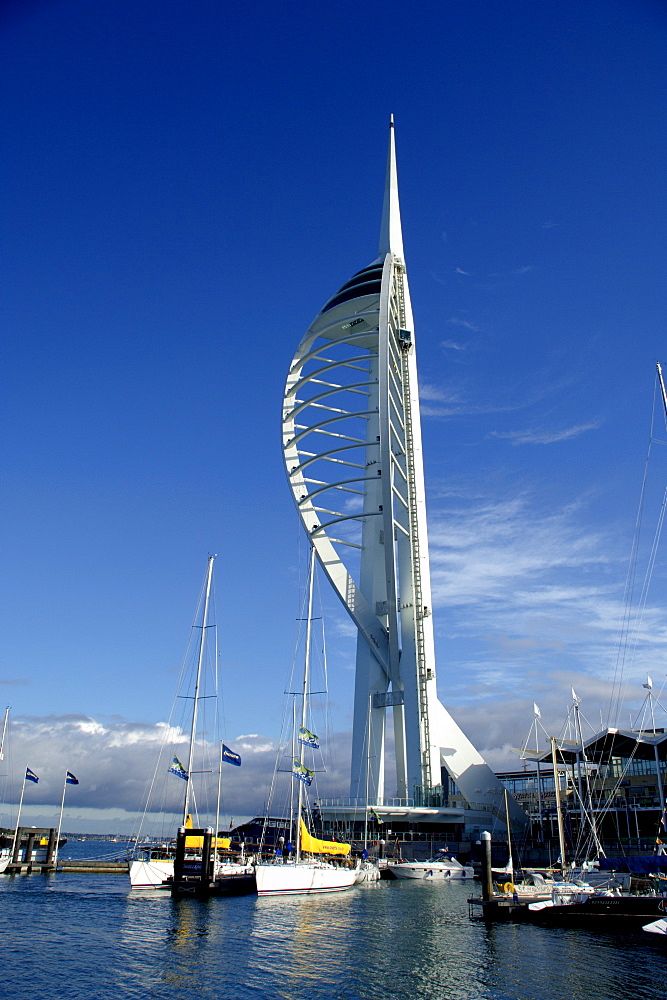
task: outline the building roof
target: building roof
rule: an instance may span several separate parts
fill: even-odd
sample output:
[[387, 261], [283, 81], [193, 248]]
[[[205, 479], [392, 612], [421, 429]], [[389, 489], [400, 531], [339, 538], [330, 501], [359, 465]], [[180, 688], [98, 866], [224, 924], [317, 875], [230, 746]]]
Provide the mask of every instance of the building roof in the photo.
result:
[[[588, 761], [603, 765], [607, 764], [611, 758], [631, 758], [655, 761], [657, 752], [658, 759], [667, 760], [667, 732], [662, 730], [652, 731], [637, 731], [608, 728], [584, 741], [583, 748], [585, 757]], [[555, 738], [558, 760], [570, 763], [577, 760], [581, 754], [581, 742]], [[552, 762], [552, 749], [544, 751], [527, 750], [516, 751], [523, 759], [538, 762]]]

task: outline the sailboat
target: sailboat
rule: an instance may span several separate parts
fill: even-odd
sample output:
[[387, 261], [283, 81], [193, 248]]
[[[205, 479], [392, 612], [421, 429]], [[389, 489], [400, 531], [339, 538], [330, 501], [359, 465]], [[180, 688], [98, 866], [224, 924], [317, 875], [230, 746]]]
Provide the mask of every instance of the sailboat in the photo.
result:
[[195, 828], [190, 815], [194, 796], [191, 778], [194, 773], [195, 749], [200, 701], [205, 697], [202, 693], [202, 683], [210, 605], [215, 556], [209, 556], [205, 581], [203, 611], [199, 637], [193, 694], [188, 753], [185, 767], [175, 755], [168, 772], [185, 781], [182, 815], [183, 819], [175, 841], [142, 850], [145, 856], [130, 863], [130, 884], [132, 889], [167, 889], [174, 894], [223, 895], [253, 892], [255, 888], [253, 867], [245, 858], [234, 862], [229, 853], [231, 839], [217, 837], [223, 759], [239, 765], [241, 759], [221, 742], [220, 751], [216, 813], [216, 836], [211, 828]]
[[[285, 858], [282, 854], [271, 861], [260, 861], [254, 866], [258, 896], [278, 896], [312, 894], [344, 891], [355, 885], [357, 872], [350, 859], [351, 845], [317, 838], [310, 834], [303, 819], [304, 786], [310, 784], [313, 773], [300, 758], [293, 758], [292, 779], [297, 778], [298, 792], [294, 824], [296, 845], [294, 855]], [[308, 605], [301, 703], [300, 743], [304, 746], [315, 745], [316, 738], [307, 728], [308, 716], [309, 678], [314, 577], [315, 565], [315, 549], [311, 545], [308, 580]], [[331, 861], [332, 857], [339, 858], [338, 862]]]

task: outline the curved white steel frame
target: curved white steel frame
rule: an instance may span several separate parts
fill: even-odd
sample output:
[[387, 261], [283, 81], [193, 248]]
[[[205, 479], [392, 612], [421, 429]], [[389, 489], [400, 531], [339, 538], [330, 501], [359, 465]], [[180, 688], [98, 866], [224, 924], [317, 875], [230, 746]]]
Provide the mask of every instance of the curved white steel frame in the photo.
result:
[[351, 796], [361, 801], [381, 802], [384, 795], [385, 716], [388, 706], [393, 708], [397, 787], [396, 794], [405, 799], [416, 795], [418, 803], [438, 805], [442, 760], [464, 796], [473, 807], [499, 809], [503, 788], [437, 698], [421, 434], [412, 314], [403, 253], [392, 118], [379, 256], [342, 286], [317, 315], [298, 347], [287, 378], [283, 410], [283, 448], [287, 474], [301, 520], [326, 574], [358, 628]]

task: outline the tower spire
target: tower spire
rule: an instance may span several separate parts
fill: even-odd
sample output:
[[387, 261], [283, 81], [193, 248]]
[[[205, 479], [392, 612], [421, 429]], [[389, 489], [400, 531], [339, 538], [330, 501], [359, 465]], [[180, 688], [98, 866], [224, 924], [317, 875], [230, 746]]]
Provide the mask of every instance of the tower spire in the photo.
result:
[[402, 259], [404, 255], [398, 189], [396, 159], [394, 118], [393, 113], [390, 118], [388, 151], [386, 177], [379, 249], [379, 255], [383, 256], [389, 252]]

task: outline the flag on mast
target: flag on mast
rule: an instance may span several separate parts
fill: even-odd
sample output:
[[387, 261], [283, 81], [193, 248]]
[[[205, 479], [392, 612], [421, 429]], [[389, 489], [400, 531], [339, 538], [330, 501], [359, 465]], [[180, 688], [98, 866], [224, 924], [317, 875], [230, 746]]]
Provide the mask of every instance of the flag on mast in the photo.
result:
[[29, 780], [35, 783], [39, 783], [39, 778], [28, 766], [26, 769], [25, 780]]
[[223, 743], [222, 748], [222, 758], [227, 762], [236, 766], [241, 766], [242, 761], [240, 756], [231, 750]]
[[188, 776], [187, 772], [183, 766], [180, 762], [177, 757], [174, 757], [172, 763], [171, 767], [169, 769], [169, 773], [173, 773], [184, 780], [188, 781]]
[[293, 758], [293, 774], [307, 785], [311, 785], [315, 772], [304, 766], [298, 758]]
[[79, 781], [71, 772], [67, 771], [66, 774], [66, 784], [71, 784], [75, 785], [79, 784]]
[[299, 743], [315, 749], [319, 749], [319, 740], [318, 736], [302, 726], [299, 728], [298, 739]]

